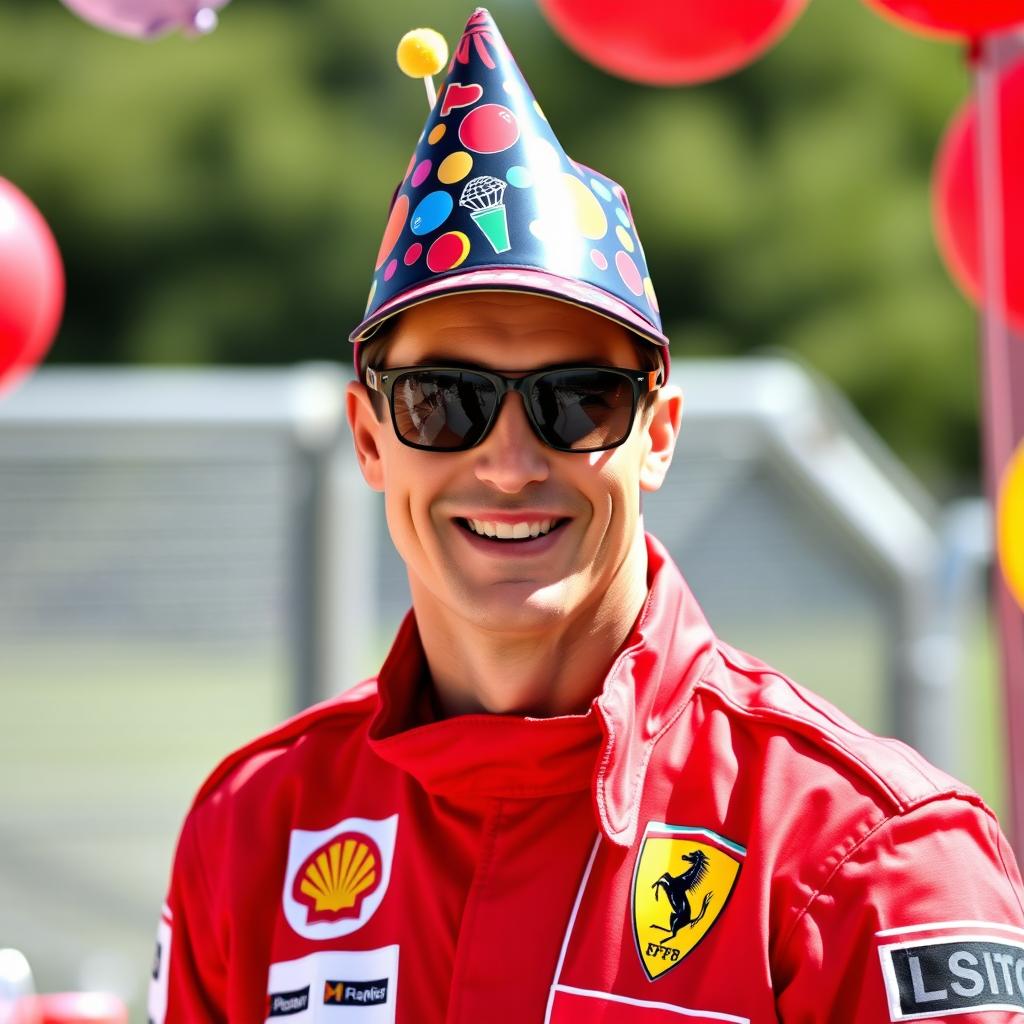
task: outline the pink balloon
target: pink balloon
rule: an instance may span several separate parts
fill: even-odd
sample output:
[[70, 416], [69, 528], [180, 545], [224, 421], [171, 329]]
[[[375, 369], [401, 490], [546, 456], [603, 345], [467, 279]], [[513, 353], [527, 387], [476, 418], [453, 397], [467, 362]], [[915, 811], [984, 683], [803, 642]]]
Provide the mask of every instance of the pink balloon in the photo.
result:
[[67, 7], [85, 20], [98, 27], [118, 34], [143, 39], [151, 39], [178, 28], [188, 34], [200, 34], [212, 31], [217, 25], [216, 9], [223, 7], [229, 0], [61, 0]]
[[20, 1000], [15, 1009], [14, 1024], [21, 1022], [36, 1024], [128, 1024], [128, 1011], [123, 1001], [114, 995], [98, 992], [66, 992], [41, 995]]

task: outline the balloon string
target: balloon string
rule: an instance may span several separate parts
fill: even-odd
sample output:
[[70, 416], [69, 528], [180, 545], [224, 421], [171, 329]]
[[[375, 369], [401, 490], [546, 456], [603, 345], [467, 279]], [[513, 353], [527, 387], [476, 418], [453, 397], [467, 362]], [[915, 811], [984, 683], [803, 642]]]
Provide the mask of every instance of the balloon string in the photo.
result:
[[1009, 399], [1010, 375], [1005, 285], [1004, 217], [1002, 180], [998, 72], [990, 53], [976, 64], [977, 121], [978, 135], [977, 159], [983, 306], [983, 356], [986, 366], [985, 381], [990, 437], [990, 490], [994, 499], [1000, 471], [1013, 451], [1013, 431]]

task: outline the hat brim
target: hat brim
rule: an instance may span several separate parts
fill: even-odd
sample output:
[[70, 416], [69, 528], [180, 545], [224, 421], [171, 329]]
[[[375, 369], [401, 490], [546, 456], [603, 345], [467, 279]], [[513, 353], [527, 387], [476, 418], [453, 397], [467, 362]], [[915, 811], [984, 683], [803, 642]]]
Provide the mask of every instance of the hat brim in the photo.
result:
[[541, 269], [512, 265], [451, 272], [415, 286], [389, 299], [361, 322], [350, 334], [349, 340], [356, 344], [370, 340], [384, 322], [408, 308], [447, 295], [473, 291], [494, 292], [521, 292], [551, 298], [584, 308], [617, 323], [667, 352], [669, 341], [667, 337], [626, 303], [605, 291], [578, 279], [562, 277]]

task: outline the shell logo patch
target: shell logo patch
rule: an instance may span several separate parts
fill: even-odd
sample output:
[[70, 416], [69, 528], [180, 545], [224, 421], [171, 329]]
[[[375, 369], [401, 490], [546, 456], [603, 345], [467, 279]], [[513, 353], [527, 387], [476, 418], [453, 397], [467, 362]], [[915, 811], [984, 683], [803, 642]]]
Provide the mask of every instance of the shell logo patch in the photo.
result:
[[712, 831], [700, 828], [648, 822], [635, 865], [632, 890], [632, 920], [638, 955], [649, 980], [653, 981], [680, 963], [701, 941], [724, 910], [738, 877], [746, 852], [744, 848]]
[[389, 884], [399, 815], [382, 820], [348, 818], [325, 830], [311, 831], [296, 829], [291, 832], [283, 899], [285, 917], [292, 929], [306, 938], [320, 940], [351, 934], [367, 922], [382, 902]]
[[358, 918], [363, 900], [375, 890], [380, 881], [381, 855], [374, 840], [366, 834], [346, 833], [323, 845], [311, 854], [300, 868], [295, 879], [293, 895], [297, 902], [305, 904], [308, 909], [307, 920], [311, 922], [340, 920], [346, 918]]

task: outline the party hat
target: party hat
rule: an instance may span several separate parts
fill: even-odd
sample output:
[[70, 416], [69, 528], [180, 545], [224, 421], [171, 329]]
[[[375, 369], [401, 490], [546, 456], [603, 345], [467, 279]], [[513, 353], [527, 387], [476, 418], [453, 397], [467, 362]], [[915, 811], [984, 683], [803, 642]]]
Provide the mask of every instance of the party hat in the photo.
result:
[[365, 316], [349, 337], [353, 342], [367, 340], [386, 319], [411, 306], [450, 293], [474, 290], [528, 292], [567, 301], [603, 315], [656, 344], [667, 345], [650, 276], [625, 191], [611, 179], [570, 159], [554, 134], [489, 13], [481, 7], [470, 16], [400, 186], [395, 193], [378, 255]]

